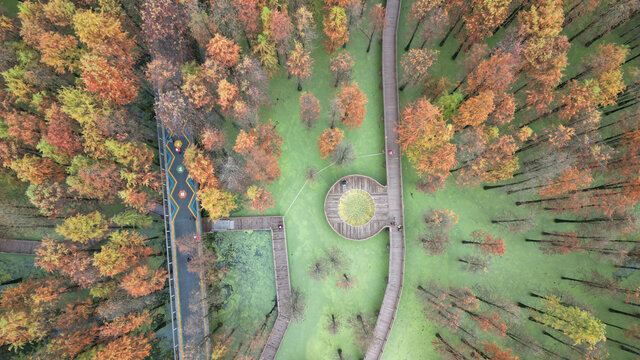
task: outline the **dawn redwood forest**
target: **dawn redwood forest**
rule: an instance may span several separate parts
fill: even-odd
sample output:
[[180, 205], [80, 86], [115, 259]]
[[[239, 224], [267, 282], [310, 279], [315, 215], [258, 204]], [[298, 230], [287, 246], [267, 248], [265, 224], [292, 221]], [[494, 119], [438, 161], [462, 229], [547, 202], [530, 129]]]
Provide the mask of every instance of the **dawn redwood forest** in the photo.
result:
[[373, 359], [396, 360], [640, 359], [640, 0], [0, 0], [0, 359], [140, 360], [145, 359]]

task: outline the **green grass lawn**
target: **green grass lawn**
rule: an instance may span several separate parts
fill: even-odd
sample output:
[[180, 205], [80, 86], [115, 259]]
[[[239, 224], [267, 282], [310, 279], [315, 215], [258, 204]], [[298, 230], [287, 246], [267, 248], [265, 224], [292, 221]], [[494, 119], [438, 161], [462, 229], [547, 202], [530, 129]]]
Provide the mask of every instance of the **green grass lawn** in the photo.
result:
[[375, 209], [373, 198], [366, 191], [358, 189], [354, 189], [348, 191], [342, 195], [339, 201], [338, 210], [340, 217], [347, 223], [354, 226], [364, 225], [373, 217]]
[[[384, 232], [364, 242], [356, 242], [345, 239], [336, 234], [326, 221], [323, 210], [326, 192], [341, 177], [351, 174], [364, 174], [385, 184], [384, 158], [381, 154], [384, 146], [380, 68], [380, 46], [374, 42], [370, 53], [366, 53], [366, 39], [358, 30], [346, 47], [356, 62], [353, 78], [368, 98], [367, 113], [361, 129], [345, 130], [345, 140], [353, 144], [357, 158], [351, 165], [343, 168], [331, 165], [329, 160], [321, 159], [317, 146], [317, 138], [328, 125], [328, 113], [330, 101], [338, 91], [329, 72], [329, 58], [320, 45], [313, 51], [314, 65], [312, 80], [303, 85], [303, 90], [312, 92], [320, 101], [322, 107], [321, 118], [310, 131], [299, 119], [299, 95], [296, 79], [287, 79], [284, 73], [271, 80], [269, 93], [272, 106], [266, 108], [261, 115], [264, 120], [272, 119], [279, 122], [277, 127], [284, 139], [280, 161], [282, 176], [268, 187], [276, 199], [276, 206], [265, 213], [269, 215], [285, 215], [292, 287], [301, 291], [305, 298], [306, 310], [302, 320], [291, 323], [278, 354], [278, 359], [324, 359], [337, 358], [337, 349], [342, 348], [345, 356], [359, 358], [364, 352], [353, 344], [350, 328], [346, 325], [348, 317], [359, 313], [372, 314], [379, 309], [386, 285], [384, 280], [388, 271], [388, 236]], [[309, 265], [334, 245], [345, 253], [348, 275], [354, 279], [354, 286], [347, 291], [336, 285], [340, 275], [333, 271], [322, 281], [312, 280], [308, 273]], [[344, 325], [335, 336], [326, 331], [326, 315], [330, 313], [336, 314]], [[306, 182], [304, 172], [308, 166], [321, 170], [314, 184]], [[243, 210], [233, 215], [254, 215], [254, 212]]]
[[[525, 233], [515, 233], [506, 228], [490, 223], [491, 219], [506, 214], [527, 216], [529, 209], [515, 206], [515, 201], [534, 198], [532, 193], [508, 195], [499, 190], [483, 190], [481, 186], [473, 187], [458, 186], [451, 178], [445, 190], [432, 194], [424, 194], [416, 189], [417, 174], [406, 160], [403, 164], [406, 239], [407, 243], [405, 275], [405, 285], [394, 327], [384, 353], [384, 359], [427, 359], [438, 358], [431, 344], [437, 330], [443, 331], [427, 321], [423, 314], [424, 307], [417, 296], [416, 287], [430, 280], [442, 285], [464, 286], [486, 289], [496, 295], [535, 306], [538, 302], [528, 294], [531, 290], [546, 294], [557, 289], [570, 293], [593, 308], [600, 319], [606, 322], [624, 326], [628, 324], [628, 318], [609, 313], [606, 309], [614, 302], [607, 296], [600, 296], [588, 293], [569, 282], [561, 280], [561, 276], [587, 277], [595, 269], [607, 276], [620, 273], [612, 266], [589, 254], [553, 255], [544, 255], [535, 244], [524, 242], [525, 237], [540, 238], [540, 231], [570, 231], [571, 227], [566, 224], [555, 224], [549, 214], [540, 213], [535, 216], [536, 227]], [[428, 256], [422, 247], [418, 236], [429, 233], [421, 215], [430, 208], [444, 208], [452, 210], [459, 216], [459, 222], [450, 233], [451, 245], [445, 254], [438, 256]], [[460, 242], [470, 239], [470, 235], [476, 228], [504, 238], [506, 243], [506, 252], [504, 256], [492, 259], [488, 273], [473, 274], [464, 270], [458, 258], [478, 251]], [[463, 56], [454, 62], [449, 59], [459, 44], [450, 37], [444, 47], [438, 49], [441, 53], [438, 61], [432, 69], [434, 75], [459, 80]], [[572, 75], [578, 72], [578, 66], [586, 54], [597, 49], [597, 43], [587, 49], [580, 43], [574, 42], [569, 55], [569, 65], [565, 74]], [[568, 355], [573, 358], [576, 354], [542, 334], [543, 327], [524, 320], [531, 335], [546, 346]], [[405, 21], [400, 21], [398, 37], [398, 57], [402, 55], [404, 47], [413, 28]], [[416, 88], [409, 88], [399, 94], [401, 105], [414, 100], [420, 96]], [[632, 359], [632, 355], [622, 351], [615, 345], [609, 344], [610, 359]], [[625, 340], [621, 330], [607, 326], [607, 336], [619, 340]], [[412, 1], [403, 1], [401, 18], [406, 19]], [[639, 274], [634, 274], [621, 284], [630, 287], [633, 281], [637, 282]], [[613, 33], [600, 41], [611, 42], [618, 40]], [[494, 44], [501, 35], [502, 31], [487, 42]], [[566, 33], [574, 34], [570, 27]], [[493, 340], [499, 341], [494, 335]]]

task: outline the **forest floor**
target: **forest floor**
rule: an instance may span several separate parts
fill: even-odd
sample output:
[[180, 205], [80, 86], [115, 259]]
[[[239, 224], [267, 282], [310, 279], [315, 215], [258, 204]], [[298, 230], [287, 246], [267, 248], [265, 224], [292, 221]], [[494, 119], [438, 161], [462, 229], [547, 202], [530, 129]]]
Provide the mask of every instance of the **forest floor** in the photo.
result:
[[[305, 299], [306, 307], [303, 319], [290, 324], [278, 354], [279, 359], [329, 359], [337, 356], [337, 349], [341, 348], [346, 358], [358, 358], [364, 354], [364, 348], [358, 348], [352, 342], [352, 331], [347, 325], [347, 319], [360, 313], [371, 316], [379, 309], [386, 285], [385, 281], [388, 271], [388, 235], [385, 231], [364, 242], [349, 241], [336, 234], [328, 224], [322, 210], [326, 193], [339, 178], [351, 174], [361, 174], [370, 176], [382, 184], [386, 184], [383, 153], [384, 141], [380, 68], [381, 64], [380, 46], [375, 41], [370, 52], [366, 53], [367, 39], [357, 30], [346, 48], [355, 62], [353, 79], [368, 98], [367, 113], [361, 129], [348, 130], [339, 125], [345, 132], [344, 140], [353, 144], [357, 159], [351, 165], [344, 167], [333, 166], [330, 159], [321, 159], [317, 146], [317, 138], [324, 129], [329, 127], [328, 116], [330, 101], [338, 91], [329, 70], [329, 58], [318, 40], [313, 55], [314, 63], [312, 79], [303, 85], [303, 91], [312, 92], [320, 101], [322, 110], [319, 122], [310, 130], [299, 120], [299, 95], [296, 79], [287, 79], [284, 71], [270, 81], [269, 93], [272, 106], [265, 108], [261, 115], [263, 120], [273, 120], [284, 139], [280, 161], [282, 176], [268, 187], [276, 201], [276, 206], [266, 211], [265, 215], [285, 215], [292, 288], [301, 292]], [[324, 256], [333, 246], [343, 251], [346, 271], [354, 280], [354, 286], [347, 290], [340, 288], [337, 283], [342, 272], [331, 271], [324, 280], [318, 281], [309, 277], [309, 266], [316, 260]], [[335, 336], [326, 330], [329, 314], [335, 314], [343, 326]], [[305, 171], [310, 166], [320, 171], [313, 184], [306, 181]], [[255, 215], [254, 211], [242, 210], [231, 216]], [[235, 138], [232, 133], [227, 135], [230, 140]]]
[[[607, 309], [611, 304], [609, 297], [586, 292], [559, 277], [568, 276], [580, 278], [589, 276], [591, 271], [598, 270], [604, 275], [630, 275], [637, 280], [640, 275], [633, 272], [623, 272], [589, 254], [575, 253], [568, 255], [544, 255], [536, 244], [524, 242], [525, 237], [540, 239], [540, 231], [571, 231], [571, 224], [556, 224], [548, 213], [535, 213], [535, 227], [528, 232], [516, 233], [498, 224], [492, 224], [491, 220], [500, 216], [525, 217], [532, 213], [533, 209], [515, 205], [516, 201], [536, 198], [535, 193], [527, 192], [508, 195], [501, 189], [483, 190], [482, 185], [473, 187], [457, 185], [451, 178], [445, 189], [432, 194], [426, 194], [416, 189], [417, 173], [406, 160], [403, 164], [406, 239], [407, 243], [405, 279], [405, 286], [396, 320], [384, 353], [384, 359], [398, 360], [436, 357], [431, 342], [436, 332], [436, 327], [427, 321], [423, 314], [424, 307], [419, 300], [416, 292], [417, 285], [432, 281], [444, 286], [482, 287], [498, 296], [536, 306], [538, 300], [528, 295], [530, 291], [548, 293], [557, 289], [570, 293], [593, 308], [600, 319], [606, 322], [625, 326], [628, 320], [621, 316], [609, 313]], [[425, 211], [433, 208], [452, 209], [459, 217], [459, 221], [449, 233], [451, 244], [446, 253], [438, 256], [429, 256], [422, 248], [420, 236], [429, 233], [422, 217]], [[464, 270], [458, 258], [478, 251], [470, 245], [462, 244], [461, 240], [470, 240], [470, 234], [477, 228], [505, 239], [506, 251], [504, 256], [492, 259], [487, 273], [471, 273]], [[461, 68], [465, 56], [460, 55], [456, 61], [452, 61], [451, 56], [460, 44], [451, 36], [441, 49], [436, 45], [431, 47], [440, 51], [439, 60], [430, 70], [432, 74], [448, 77], [454, 83], [462, 77]], [[571, 76], [576, 73], [587, 52], [594, 52], [600, 42], [619, 42], [615, 32], [586, 49], [579, 39], [573, 42], [569, 56], [569, 65], [565, 73]], [[568, 349], [542, 334], [542, 326], [527, 322], [530, 333], [539, 341], [564, 353]], [[398, 56], [400, 57], [413, 29], [408, 21], [400, 22], [398, 37]], [[408, 87], [404, 92], [400, 92], [400, 107], [420, 96], [419, 89]], [[615, 345], [609, 344], [610, 359], [631, 359], [632, 355], [622, 351]], [[624, 340], [621, 330], [607, 326], [607, 335], [618, 340]], [[412, 1], [403, 1], [401, 18], [406, 19]], [[502, 30], [488, 41], [491, 46], [501, 37]], [[564, 33], [570, 36], [575, 32], [570, 26]], [[631, 279], [626, 279], [621, 285], [629, 284]], [[539, 128], [542, 122], [534, 127]]]

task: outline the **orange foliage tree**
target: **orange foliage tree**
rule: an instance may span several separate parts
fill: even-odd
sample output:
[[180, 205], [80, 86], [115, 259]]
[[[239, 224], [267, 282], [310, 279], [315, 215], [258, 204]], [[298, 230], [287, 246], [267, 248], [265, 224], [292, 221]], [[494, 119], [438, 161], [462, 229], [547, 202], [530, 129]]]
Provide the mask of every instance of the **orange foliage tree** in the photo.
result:
[[206, 52], [207, 57], [219, 65], [230, 68], [237, 64], [240, 58], [241, 48], [233, 41], [219, 34], [215, 34], [215, 36], [211, 39], [207, 45]]
[[476, 96], [470, 98], [461, 104], [458, 110], [458, 114], [453, 117], [452, 119], [457, 129], [461, 129], [467, 126], [477, 126], [483, 123], [488, 119], [489, 115], [495, 108], [494, 101], [494, 92], [490, 90], [486, 90], [481, 92]]
[[151, 346], [149, 343], [149, 337], [142, 335], [129, 335], [127, 334], [109, 343], [103, 348], [97, 352], [94, 358], [96, 360], [142, 360], [148, 357], [151, 352]]
[[184, 154], [184, 165], [189, 172], [189, 176], [197, 182], [201, 187], [219, 187], [219, 182], [215, 175], [215, 166], [212, 160], [201, 150], [193, 145], [188, 147]]
[[440, 186], [449, 175], [449, 171], [455, 164], [456, 146], [449, 142], [453, 139], [453, 127], [445, 122], [442, 117], [439, 109], [423, 97], [407, 105], [403, 110], [401, 114], [402, 121], [395, 128], [401, 148], [420, 176], [426, 176], [430, 182], [436, 187]]
[[249, 200], [251, 209], [256, 210], [260, 215], [267, 209], [274, 206], [275, 202], [272, 196], [271, 192], [264, 188], [255, 185], [248, 187], [246, 194], [247, 199]]
[[504, 239], [495, 237], [490, 234], [485, 232], [481, 230], [477, 230], [472, 233], [473, 241], [462, 241], [463, 244], [472, 244], [479, 247], [483, 253], [494, 255], [502, 256], [505, 252], [505, 246]]
[[165, 285], [165, 282], [168, 276], [167, 271], [162, 267], [155, 270], [149, 269], [147, 265], [142, 265], [137, 267], [122, 278], [121, 287], [134, 297], [145, 296], [162, 289]]
[[280, 175], [280, 168], [278, 162], [279, 157], [281, 153], [282, 138], [277, 131], [271, 122], [261, 124], [247, 132], [241, 130], [236, 139], [235, 151], [243, 155], [246, 161], [246, 171], [254, 181], [263, 181], [268, 183], [277, 179]]
[[502, 349], [499, 345], [494, 342], [485, 341], [482, 345], [485, 354], [488, 356], [490, 360], [519, 360], [518, 356], [512, 354], [512, 349]]
[[313, 60], [311, 57], [310, 52], [305, 49], [301, 43], [296, 41], [294, 50], [291, 53], [287, 62], [287, 67], [288, 71], [291, 76], [295, 76], [298, 80], [298, 91], [302, 91], [302, 81], [307, 79], [311, 77], [312, 68]]
[[324, 32], [327, 37], [324, 42], [324, 46], [327, 52], [330, 54], [334, 53], [339, 47], [345, 45], [349, 38], [347, 22], [347, 16], [344, 8], [337, 6], [332, 6], [324, 16], [323, 22], [324, 28]]
[[350, 84], [343, 87], [337, 95], [336, 102], [338, 108], [340, 112], [342, 123], [346, 125], [350, 129], [360, 127], [366, 113], [366, 105], [368, 102], [366, 95], [360, 90], [358, 85], [355, 81]]
[[322, 134], [318, 138], [318, 148], [321, 154], [321, 158], [325, 158], [329, 156], [334, 150], [342, 141], [344, 133], [343, 131], [337, 128], [333, 128], [329, 129], [325, 129]]
[[206, 128], [203, 132], [201, 136], [201, 141], [204, 148], [208, 151], [213, 152], [221, 149], [224, 147], [226, 139], [226, 133], [220, 129], [214, 128]]

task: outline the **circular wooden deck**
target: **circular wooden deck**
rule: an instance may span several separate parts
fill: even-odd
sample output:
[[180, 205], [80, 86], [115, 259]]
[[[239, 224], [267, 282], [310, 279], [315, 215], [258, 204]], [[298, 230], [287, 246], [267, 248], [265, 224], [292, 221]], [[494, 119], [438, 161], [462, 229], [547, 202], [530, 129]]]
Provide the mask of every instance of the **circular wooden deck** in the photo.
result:
[[[377, 181], [370, 177], [362, 175], [348, 175], [338, 180], [329, 190], [325, 198], [324, 209], [325, 216], [332, 229], [345, 238], [358, 241], [370, 238], [378, 233], [392, 221], [389, 217], [387, 187], [380, 185]], [[356, 189], [364, 190], [373, 198], [375, 209], [374, 215], [366, 224], [358, 226], [349, 225], [340, 217], [338, 209], [340, 199], [343, 194], [350, 190]]]

